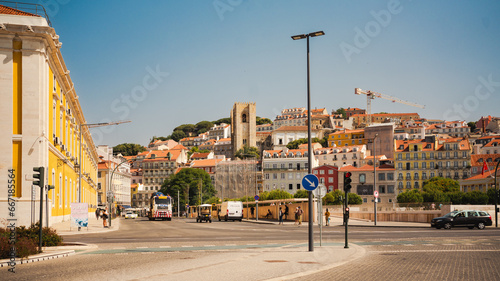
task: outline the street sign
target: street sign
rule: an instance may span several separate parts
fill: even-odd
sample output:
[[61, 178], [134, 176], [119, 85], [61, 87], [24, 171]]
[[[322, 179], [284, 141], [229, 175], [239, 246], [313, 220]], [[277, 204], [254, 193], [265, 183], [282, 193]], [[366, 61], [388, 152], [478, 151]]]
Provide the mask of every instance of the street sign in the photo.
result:
[[322, 184], [320, 184], [317, 189], [316, 188], [313, 192], [313, 194], [317, 199], [318, 197], [322, 198], [326, 195], [327, 191], [325, 186]]
[[319, 181], [318, 177], [313, 174], [308, 174], [307, 176], [306, 174], [302, 180], [302, 185], [306, 190], [311, 191], [317, 188], [319, 183]]
[[257, 195], [253, 198], [257, 201], [260, 199], [259, 195]]
[[379, 194], [378, 191], [374, 191], [374, 197], [377, 198], [378, 198]]

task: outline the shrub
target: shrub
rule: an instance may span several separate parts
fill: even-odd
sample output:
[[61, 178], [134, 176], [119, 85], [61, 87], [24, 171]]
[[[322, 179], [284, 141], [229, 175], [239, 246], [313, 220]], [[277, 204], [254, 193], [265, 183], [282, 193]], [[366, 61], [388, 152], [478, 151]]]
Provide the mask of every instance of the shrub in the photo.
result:
[[[22, 258], [38, 253], [39, 233], [39, 224], [33, 224], [28, 228], [21, 226], [16, 228], [16, 238], [15, 242], [16, 248], [16, 257]], [[43, 227], [42, 230], [42, 246], [58, 246], [62, 245], [63, 240], [61, 236], [59, 236], [53, 228]], [[11, 244], [9, 244], [10, 234], [10, 230], [6, 228], [0, 228], [0, 258], [8, 258], [10, 254]]]

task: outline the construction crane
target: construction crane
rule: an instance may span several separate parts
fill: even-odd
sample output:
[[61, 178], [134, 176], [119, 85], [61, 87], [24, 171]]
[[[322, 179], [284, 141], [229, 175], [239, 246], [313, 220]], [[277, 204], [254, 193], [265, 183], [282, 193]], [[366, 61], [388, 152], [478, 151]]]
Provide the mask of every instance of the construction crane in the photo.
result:
[[402, 100], [401, 99], [386, 95], [377, 92], [371, 91], [366, 91], [359, 88], [355, 88], [355, 94], [358, 95], [363, 94], [367, 96], [367, 125], [371, 124], [371, 100], [377, 98], [381, 98], [395, 102], [421, 108], [424, 110], [425, 106], [418, 104]]

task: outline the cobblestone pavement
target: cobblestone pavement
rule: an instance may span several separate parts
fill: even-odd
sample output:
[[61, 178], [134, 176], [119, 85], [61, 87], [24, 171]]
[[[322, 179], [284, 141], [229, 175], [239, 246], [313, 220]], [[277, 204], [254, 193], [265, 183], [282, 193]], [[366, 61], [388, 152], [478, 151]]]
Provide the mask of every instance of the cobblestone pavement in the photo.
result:
[[362, 280], [454, 280], [500, 280], [500, 238], [475, 240], [466, 239], [443, 241], [417, 241], [404, 244], [372, 245], [365, 245], [366, 256], [349, 263], [295, 280], [347, 280], [351, 281]]

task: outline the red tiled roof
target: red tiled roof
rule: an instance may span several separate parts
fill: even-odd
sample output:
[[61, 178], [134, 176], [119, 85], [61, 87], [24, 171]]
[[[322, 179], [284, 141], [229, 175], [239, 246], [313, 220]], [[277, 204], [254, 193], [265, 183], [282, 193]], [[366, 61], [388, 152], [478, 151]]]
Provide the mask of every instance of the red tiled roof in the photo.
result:
[[215, 167], [218, 162], [223, 161], [222, 159], [204, 159], [200, 160], [196, 160], [192, 161], [191, 166], [191, 168], [204, 167]]
[[2, 5], [0, 5], [0, 14], [17, 15], [25, 16], [29, 16], [40, 17], [40, 16], [35, 14], [29, 13], [19, 10]]
[[[308, 129], [308, 127], [306, 126], [281, 126], [281, 127], [273, 131], [307, 131]], [[316, 129], [312, 129], [312, 131], [319, 131]]]
[[465, 179], [465, 181], [475, 180], [489, 178], [489, 177], [494, 178], [494, 170], [490, 170], [485, 172], [483, 173], [485, 174], [481, 174], [481, 173], [475, 176]]

